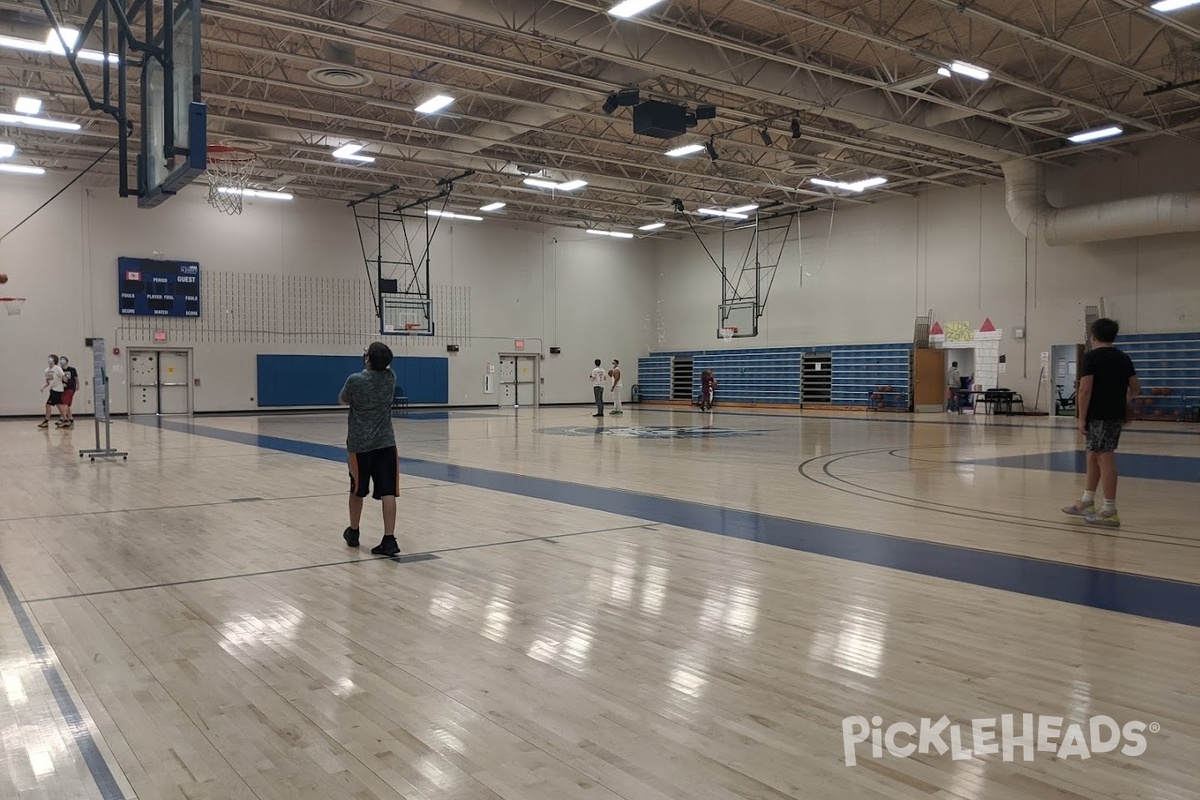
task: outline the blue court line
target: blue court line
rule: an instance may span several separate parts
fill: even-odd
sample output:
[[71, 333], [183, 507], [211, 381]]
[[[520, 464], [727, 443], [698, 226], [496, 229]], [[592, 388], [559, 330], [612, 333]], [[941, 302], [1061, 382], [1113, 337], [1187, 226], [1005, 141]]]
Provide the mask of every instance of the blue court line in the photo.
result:
[[[1200, 627], [1200, 584], [1099, 569], [812, 523], [633, 492], [411, 458], [400, 458], [405, 472], [416, 476], [620, 514], [639, 519], [871, 565], [1148, 618]], [[139, 424], [343, 463], [347, 453], [340, 447], [159, 419]]]
[[[776, 413], [730, 410], [719, 407], [715, 413], [722, 415], [785, 419], [829, 420], [859, 422], [879, 422], [912, 425], [975, 426], [975, 422], [957, 422], [939, 418], [937, 413], [919, 415], [890, 412], [866, 412], [853, 416], [818, 413], [804, 414], [800, 408], [793, 412]], [[1047, 430], [1075, 434], [1074, 418], [1047, 416], [1030, 417], [1026, 419], [1072, 420], [1071, 424], [1062, 423], [1056, 424], [1021, 423], [1002, 422], [1006, 415], [991, 415], [980, 414], [972, 416], [986, 421], [987, 428], [1009, 428]], [[1190, 436], [1200, 436], [1200, 428], [1193, 430], [1161, 430], [1138, 425], [1124, 429], [1122, 437], [1140, 434]], [[694, 407], [664, 407], [629, 404], [630, 408], [643, 412], [702, 414]]]
[[0, 586], [16, 620], [68, 727], [70, 738], [74, 740], [104, 800], [123, 800], [123, 795], [110, 768], [90, 732], [66, 686], [50, 654], [42, 641], [4, 570], [0, 566]]
[[[1118, 471], [1121, 477], [1200, 483], [1200, 458], [1179, 456], [1152, 455], [1133, 453], [1118, 453], [1117, 458]], [[1086, 454], [1082, 451], [1059, 451], [1061, 452], [1039, 453], [968, 461], [963, 463], [1031, 470], [1077, 473], [1086, 473]]]

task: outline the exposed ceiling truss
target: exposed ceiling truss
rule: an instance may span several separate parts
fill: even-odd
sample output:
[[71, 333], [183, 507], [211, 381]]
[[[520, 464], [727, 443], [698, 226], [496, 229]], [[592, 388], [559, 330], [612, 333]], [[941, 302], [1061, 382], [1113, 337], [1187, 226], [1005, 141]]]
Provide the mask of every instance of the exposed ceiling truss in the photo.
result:
[[[962, 186], [1000, 179], [1000, 163], [1019, 158], [1054, 160], [1117, 150], [1144, 137], [1200, 137], [1200, 85], [1146, 94], [1157, 88], [1200, 80], [1200, 14], [1162, 16], [1139, 0], [737, 0], [669, 0], [648, 14], [625, 22], [606, 15], [607, 0], [209, 0], [203, 4], [203, 88], [212, 143], [255, 140], [260, 151], [255, 183], [344, 201], [395, 183], [418, 197], [451, 172], [476, 170], [454, 194], [459, 208], [503, 200], [509, 217], [627, 228], [671, 216], [671, 199], [726, 207], [756, 200], [796, 208], [829, 205], [830, 192], [809, 182], [815, 175], [843, 181], [885, 176], [887, 185], [837, 202], [868, 203], [937, 186]], [[77, 171], [107, 149], [117, 137], [112, 121], [89, 112], [64, 58], [0, 48], [0, 84], [10, 100], [22, 92], [43, 98], [48, 113], [85, 124], [79, 135], [13, 128], [3, 133], [25, 163]], [[671, 142], [633, 135], [628, 108], [606, 115], [600, 108], [611, 91], [633, 85], [646, 97], [716, 105], [719, 115]], [[39, 0], [0, 0], [0, 35], [36, 38], [47, 30]], [[1067, 133], [1117, 123], [1127, 134], [1115, 142], [1073, 148], [1063, 141]], [[520, 183], [531, 169], [557, 180], [581, 178], [590, 184], [576, 195], [552, 194]], [[356, 72], [366, 86], [342, 89], [315, 84], [311, 71], [332, 66]], [[377, 161], [367, 166], [338, 161], [330, 152], [346, 142], [359, 142]], [[686, 142], [711, 142], [719, 157], [667, 158], [665, 149]], [[412, 108], [437, 91], [457, 98], [445, 114], [418, 116]], [[986, 82], [936, 72], [955, 60], [986, 68], [992, 75]], [[87, 9], [52, 1], [64, 22], [80, 24]], [[789, 133], [793, 117], [802, 126], [800, 139]], [[113, 165], [105, 161], [96, 172], [112, 176]]]

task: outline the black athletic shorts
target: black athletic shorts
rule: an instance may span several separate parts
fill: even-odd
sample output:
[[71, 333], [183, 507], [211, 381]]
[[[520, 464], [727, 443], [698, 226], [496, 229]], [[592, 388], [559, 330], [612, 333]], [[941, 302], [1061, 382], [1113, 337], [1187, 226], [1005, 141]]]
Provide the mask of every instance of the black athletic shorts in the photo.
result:
[[47, 403], [49, 405], [56, 406], [62, 404], [63, 400], [63, 393], [58, 391], [51, 390], [49, 393], [49, 397]]
[[369, 486], [373, 486], [374, 490], [372, 495], [374, 499], [397, 495], [399, 478], [398, 461], [398, 452], [396, 447], [389, 447], [361, 453], [353, 453], [349, 455], [349, 462], [351, 485], [350, 492], [365, 499], [369, 492]]

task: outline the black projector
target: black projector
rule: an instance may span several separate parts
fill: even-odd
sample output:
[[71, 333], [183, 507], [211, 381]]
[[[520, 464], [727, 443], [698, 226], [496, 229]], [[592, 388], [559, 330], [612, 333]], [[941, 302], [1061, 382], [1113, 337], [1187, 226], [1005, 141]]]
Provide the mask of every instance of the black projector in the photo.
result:
[[687, 110], [685, 106], [650, 100], [636, 105], [633, 110], [633, 129], [635, 134], [667, 139], [683, 134], [687, 126]]

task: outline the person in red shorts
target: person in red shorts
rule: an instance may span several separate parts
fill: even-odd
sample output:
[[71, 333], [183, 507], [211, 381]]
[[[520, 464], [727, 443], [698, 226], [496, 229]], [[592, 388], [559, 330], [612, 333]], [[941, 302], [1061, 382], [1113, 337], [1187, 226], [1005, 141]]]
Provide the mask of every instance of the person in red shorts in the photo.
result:
[[59, 366], [64, 371], [62, 401], [60, 408], [62, 416], [56, 426], [62, 428], [68, 428], [73, 427], [74, 419], [73, 420], [72, 402], [79, 385], [79, 377], [77, 369], [69, 365], [69, 359], [64, 356], [59, 358]]

